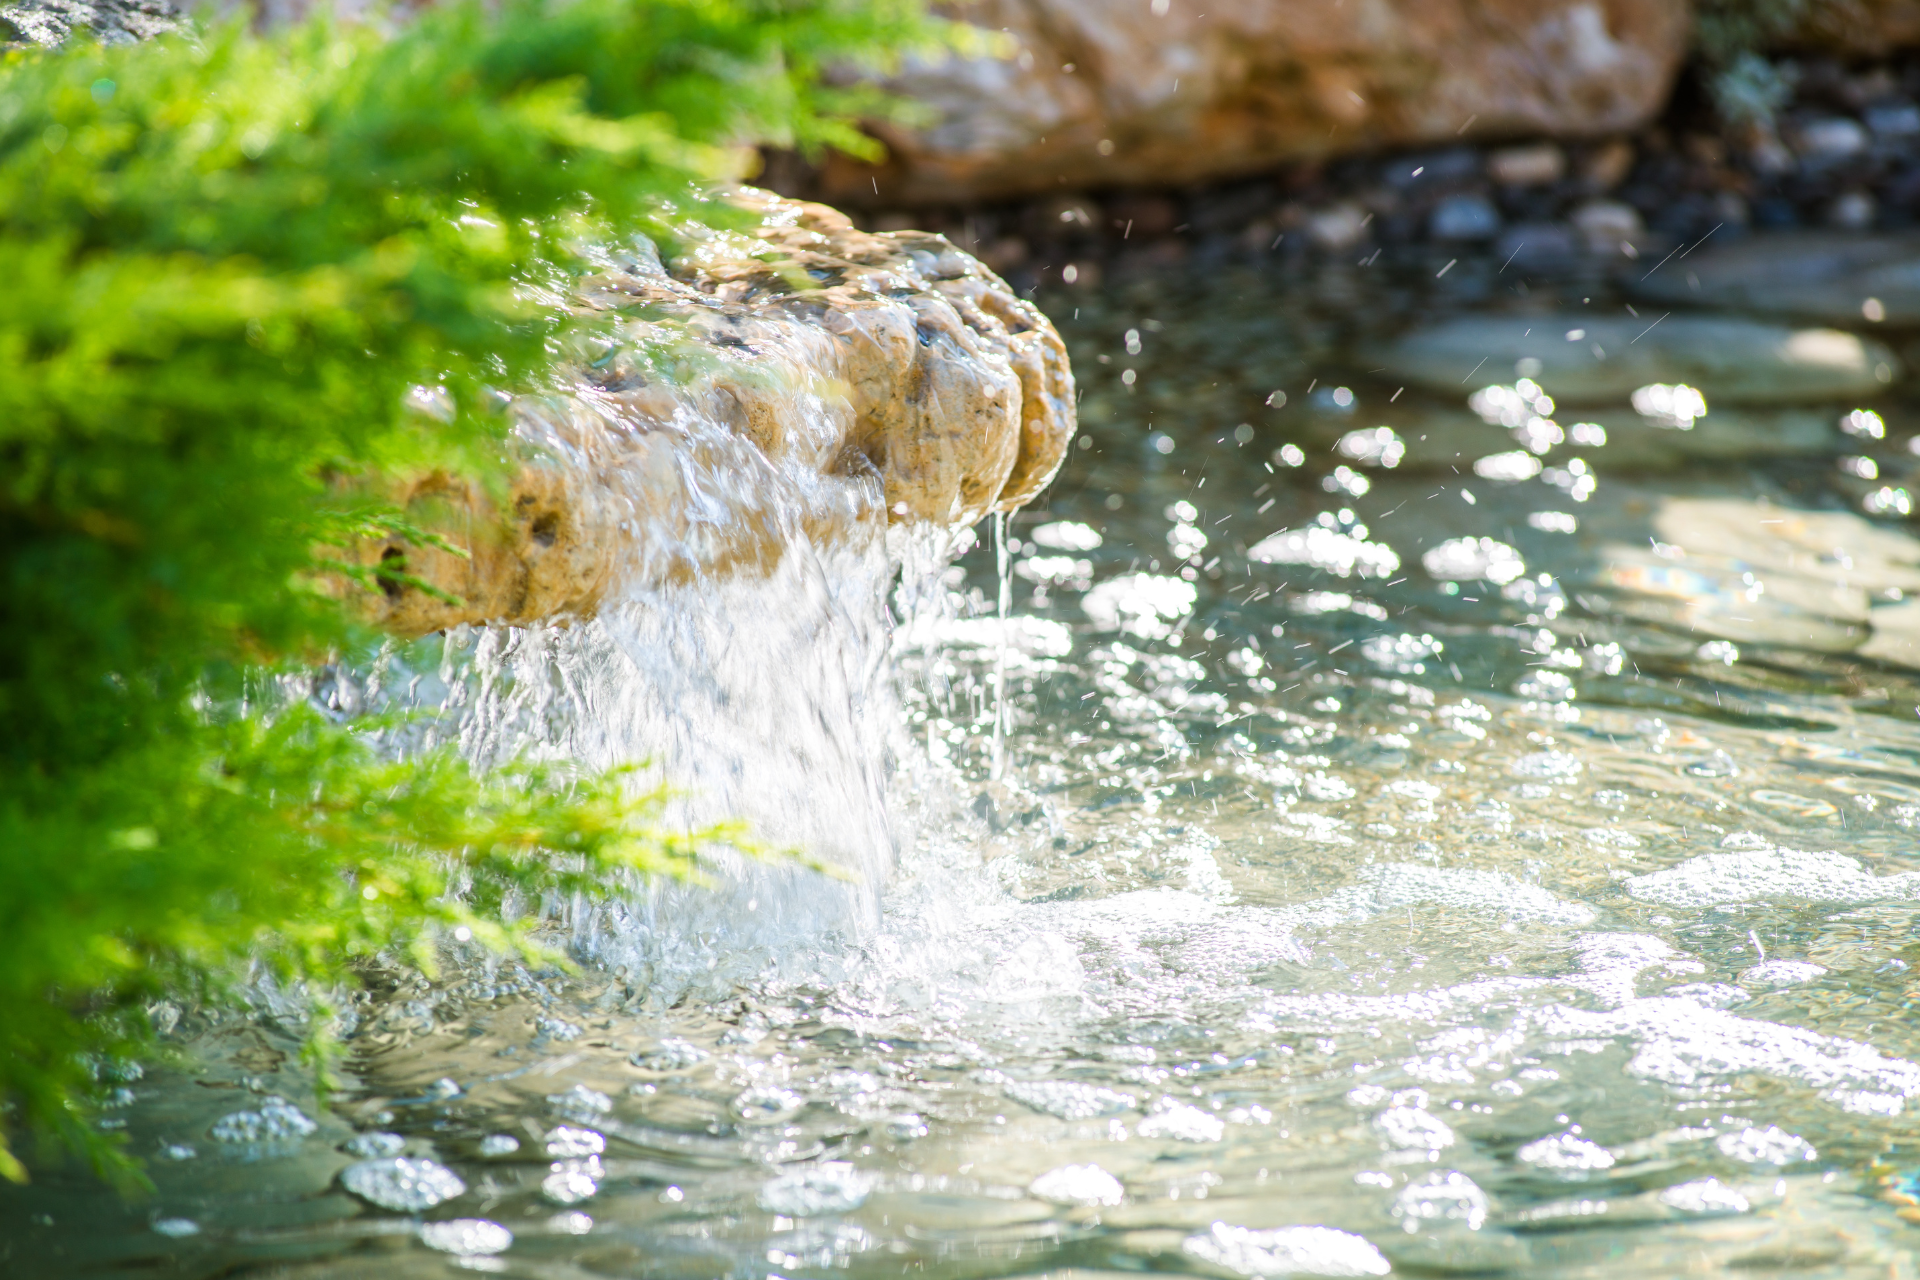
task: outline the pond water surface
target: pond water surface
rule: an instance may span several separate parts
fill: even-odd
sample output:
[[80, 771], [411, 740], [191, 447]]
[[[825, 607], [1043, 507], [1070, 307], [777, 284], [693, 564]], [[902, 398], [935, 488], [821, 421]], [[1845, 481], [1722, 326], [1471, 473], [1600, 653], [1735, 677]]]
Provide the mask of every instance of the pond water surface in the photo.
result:
[[[1514, 367], [1483, 369], [1455, 395], [1404, 389], [1366, 354], [1375, 336], [1463, 311], [1621, 315], [1629, 304], [1597, 275], [1521, 286], [1492, 262], [1453, 268], [1168, 268], [1042, 299], [1067, 334], [1083, 388], [1083, 438], [1051, 493], [1006, 534], [1008, 619], [991, 531], [951, 569], [915, 576], [891, 648], [862, 618], [882, 593], [870, 562], [845, 565], [835, 624], [784, 629], [766, 645], [851, 645], [843, 662], [763, 655], [806, 694], [760, 724], [785, 754], [734, 759], [735, 783], [778, 793], [807, 838], [898, 852], [891, 883], [874, 895], [769, 873], [736, 891], [569, 917], [586, 968], [574, 978], [456, 954], [447, 974], [368, 999], [347, 1042], [348, 1087], [323, 1114], [298, 1061], [298, 1020], [183, 1015], [183, 1063], [118, 1083], [124, 1128], [158, 1190], [124, 1203], [81, 1174], [47, 1166], [28, 1191], [0, 1193], [7, 1275], [700, 1277], [1117, 1275], [1913, 1275], [1920, 1230], [1901, 1215], [1920, 1195], [1920, 940], [1920, 603], [1920, 547], [1892, 506], [1917, 420], [1900, 396], [1805, 405], [1819, 432], [1771, 455], [1690, 458], [1679, 433], [1611, 405], [1606, 445], [1564, 437], [1583, 412], [1545, 413]], [[631, 661], [671, 650], [691, 624], [626, 636]], [[484, 667], [486, 642], [463, 637], [438, 656]], [[695, 729], [677, 759], [726, 756]]]

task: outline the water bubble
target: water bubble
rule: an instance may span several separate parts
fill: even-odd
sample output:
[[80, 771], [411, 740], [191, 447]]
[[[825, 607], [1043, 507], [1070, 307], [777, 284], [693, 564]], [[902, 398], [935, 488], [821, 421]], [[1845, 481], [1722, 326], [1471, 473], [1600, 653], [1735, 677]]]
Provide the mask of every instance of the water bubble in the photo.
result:
[[592, 1130], [562, 1124], [545, 1134], [544, 1142], [546, 1153], [549, 1157], [562, 1158], [577, 1157], [601, 1154], [605, 1149], [605, 1139], [601, 1134]]
[[1099, 548], [1103, 541], [1102, 535], [1088, 524], [1069, 521], [1055, 521], [1033, 527], [1029, 535], [1037, 545], [1067, 552], [1084, 552]]
[[1734, 1214], [1747, 1212], [1751, 1206], [1745, 1196], [1714, 1178], [1667, 1186], [1657, 1197], [1663, 1205], [1683, 1212], [1699, 1214]]
[[1114, 1206], [1123, 1202], [1125, 1193], [1121, 1181], [1096, 1164], [1076, 1164], [1058, 1167], [1035, 1178], [1029, 1186], [1030, 1193], [1036, 1197], [1056, 1204]]
[[1461, 1223], [1470, 1230], [1477, 1230], [1486, 1222], [1491, 1206], [1484, 1191], [1466, 1175], [1457, 1171], [1435, 1171], [1414, 1179], [1395, 1197], [1391, 1211], [1407, 1233], [1416, 1233], [1425, 1226], [1441, 1223]]
[[316, 1123], [282, 1097], [268, 1094], [258, 1110], [244, 1110], [231, 1113], [215, 1122], [208, 1133], [216, 1141], [235, 1144], [284, 1141], [302, 1138], [316, 1131]]
[[1374, 1120], [1374, 1126], [1393, 1149], [1436, 1151], [1453, 1145], [1456, 1139], [1453, 1129], [1420, 1106], [1394, 1106], [1380, 1113]]
[[604, 1171], [597, 1157], [556, 1161], [541, 1185], [541, 1193], [549, 1202], [568, 1207], [591, 1198], [599, 1191], [599, 1181]]
[[430, 1159], [422, 1158], [396, 1157], [362, 1161], [349, 1165], [339, 1173], [340, 1182], [345, 1189], [377, 1206], [398, 1212], [421, 1212], [466, 1192], [465, 1183], [450, 1170]]
[[1361, 497], [1370, 491], [1371, 481], [1364, 475], [1344, 465], [1335, 468], [1334, 472], [1320, 480], [1322, 489], [1330, 493], [1343, 493], [1353, 497]]
[[1477, 459], [1473, 464], [1474, 473], [1482, 478], [1504, 483], [1512, 483], [1531, 479], [1540, 474], [1543, 465], [1532, 453], [1521, 450], [1490, 455]]
[[683, 1070], [697, 1064], [707, 1056], [705, 1052], [690, 1042], [680, 1038], [665, 1038], [651, 1051], [635, 1053], [630, 1059], [633, 1065], [648, 1070], [661, 1072]]
[[1651, 384], [1635, 390], [1630, 397], [1633, 408], [1656, 426], [1681, 430], [1691, 430], [1696, 420], [1706, 415], [1708, 407], [1700, 390], [1681, 384]]
[[1085, 1120], [1117, 1115], [1134, 1108], [1139, 1102], [1133, 1095], [1090, 1084], [1068, 1081], [1008, 1082], [1003, 1088], [1007, 1096], [1027, 1106], [1065, 1120]]
[[1739, 772], [1738, 766], [1729, 754], [1723, 750], [1715, 750], [1706, 757], [1685, 765], [1685, 772], [1696, 777], [1709, 778], [1723, 778], [1737, 776]]
[[1805, 961], [1773, 960], [1753, 965], [1740, 973], [1736, 980], [1741, 986], [1753, 990], [1769, 990], [1806, 983], [1824, 975], [1828, 970], [1823, 966]]
[[388, 1132], [360, 1133], [347, 1140], [342, 1149], [347, 1153], [358, 1157], [371, 1158], [398, 1156], [405, 1148], [406, 1140], [402, 1135]]
[[1335, 447], [1342, 456], [1367, 464], [1391, 469], [1398, 466], [1406, 451], [1405, 443], [1391, 427], [1383, 426], [1351, 431], [1340, 437]]
[[1862, 499], [1862, 507], [1868, 514], [1906, 516], [1913, 512], [1913, 499], [1904, 487], [1884, 486]]
[[492, 1134], [483, 1138], [478, 1145], [478, 1153], [485, 1157], [498, 1157], [516, 1153], [521, 1145], [519, 1139], [511, 1135], [503, 1134]]
[[459, 1096], [463, 1091], [461, 1086], [455, 1081], [447, 1077], [442, 1077], [431, 1084], [423, 1091], [425, 1097], [434, 1100], [448, 1100]]
[[1502, 586], [1526, 573], [1525, 563], [1513, 547], [1490, 538], [1462, 537], [1446, 541], [1422, 553], [1422, 564], [1429, 576], [1441, 581], [1464, 581], [1480, 579]]
[[1152, 1112], [1136, 1126], [1136, 1136], [1143, 1138], [1167, 1138], [1179, 1141], [1199, 1143], [1219, 1141], [1224, 1135], [1225, 1125], [1220, 1118], [1195, 1106], [1163, 1100]]
[[1522, 1161], [1540, 1168], [1560, 1172], [1581, 1172], [1607, 1169], [1614, 1165], [1616, 1158], [1601, 1145], [1569, 1133], [1540, 1139], [1519, 1149], [1516, 1155]]
[[563, 1114], [578, 1117], [590, 1118], [607, 1114], [612, 1110], [613, 1102], [609, 1096], [582, 1084], [577, 1084], [564, 1093], [546, 1096], [547, 1103]]
[[908, 1140], [925, 1137], [930, 1131], [925, 1119], [916, 1114], [905, 1113], [889, 1117], [884, 1125], [888, 1135], [898, 1140]]
[[1881, 416], [1873, 411], [1864, 409], [1856, 409], [1839, 418], [1838, 427], [1843, 433], [1850, 436], [1877, 440], [1885, 438], [1885, 424]]
[[767, 1182], [759, 1192], [758, 1202], [767, 1212], [793, 1217], [851, 1212], [865, 1202], [874, 1185], [874, 1177], [846, 1162], [830, 1162], [784, 1175]]
[[1274, 461], [1288, 467], [1298, 467], [1304, 464], [1306, 454], [1296, 445], [1289, 443], [1282, 446], [1274, 451], [1273, 455]]
[[1261, 563], [1308, 565], [1342, 577], [1389, 578], [1400, 569], [1400, 557], [1388, 546], [1368, 541], [1365, 537], [1315, 524], [1303, 529], [1282, 531], [1269, 536], [1249, 549], [1248, 558]]
[[484, 1219], [456, 1219], [422, 1224], [418, 1233], [423, 1244], [435, 1250], [462, 1256], [483, 1256], [501, 1253], [511, 1246], [513, 1239], [512, 1231], [501, 1225]]
[[151, 1228], [154, 1232], [172, 1239], [182, 1239], [200, 1234], [202, 1229], [198, 1223], [190, 1219], [180, 1217], [159, 1218], [152, 1222]]
[[1083, 611], [1102, 629], [1117, 630], [1149, 640], [1163, 638], [1171, 632], [1173, 623], [1191, 612], [1197, 597], [1196, 587], [1180, 579], [1137, 572], [1099, 583], [1082, 600]]
[[1750, 1164], [1780, 1166], [1813, 1161], [1818, 1157], [1815, 1149], [1799, 1136], [1770, 1125], [1764, 1128], [1754, 1127], [1720, 1135], [1715, 1142], [1716, 1149], [1728, 1158]]
[[1259, 1230], [1215, 1222], [1207, 1234], [1188, 1237], [1182, 1244], [1183, 1251], [1193, 1257], [1248, 1277], [1275, 1277], [1293, 1275], [1348, 1277], [1388, 1275], [1393, 1268], [1379, 1250], [1363, 1237], [1325, 1226], [1299, 1226]]
[[1439, 656], [1443, 650], [1442, 643], [1429, 634], [1414, 635], [1401, 634], [1397, 635], [1370, 637], [1361, 644], [1362, 655], [1371, 663], [1400, 674], [1422, 674], [1427, 670], [1426, 661]]
[[790, 1118], [806, 1106], [808, 1099], [794, 1091], [776, 1086], [758, 1086], [745, 1090], [734, 1098], [731, 1105], [734, 1114], [748, 1124], [768, 1124], [781, 1122]]

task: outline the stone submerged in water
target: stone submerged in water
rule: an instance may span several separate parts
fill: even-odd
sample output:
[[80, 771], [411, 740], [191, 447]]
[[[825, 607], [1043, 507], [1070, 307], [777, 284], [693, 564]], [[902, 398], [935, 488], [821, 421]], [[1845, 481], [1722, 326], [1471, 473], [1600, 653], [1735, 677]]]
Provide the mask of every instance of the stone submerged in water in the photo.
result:
[[1586, 403], [1625, 402], [1636, 389], [1653, 384], [1684, 384], [1702, 390], [1708, 403], [1795, 403], [1860, 399], [1878, 394], [1901, 375], [1900, 361], [1886, 345], [1838, 330], [1793, 328], [1731, 316], [1693, 315], [1600, 318], [1589, 313], [1567, 312], [1545, 315], [1461, 316], [1406, 335], [1364, 355], [1371, 365], [1385, 366], [1383, 376], [1436, 392], [1453, 394], [1520, 375], [1532, 378], [1559, 402]]
[[[891, 522], [967, 526], [991, 511], [1012, 511], [1038, 495], [1059, 467], [1075, 428], [1074, 386], [1064, 346], [1050, 321], [984, 266], [935, 234], [861, 232], [836, 210], [740, 189], [730, 199], [759, 221], [747, 235], [690, 229], [680, 257], [664, 267], [646, 241], [609, 255], [577, 289], [575, 308], [586, 318], [614, 322], [613, 341], [577, 353], [558, 395], [520, 397], [512, 407], [529, 458], [500, 505], [462, 476], [423, 475], [398, 496], [416, 523], [445, 532], [469, 556], [396, 538], [363, 541], [350, 551], [357, 564], [403, 563], [408, 573], [460, 598], [457, 604], [395, 581], [379, 596], [355, 595], [377, 623], [406, 635], [462, 624], [589, 618], [618, 574], [664, 583], [715, 571], [766, 571], [797, 536], [824, 543], [875, 536]], [[775, 483], [808, 496], [800, 518], [767, 509]], [[420, 411], [445, 412], [427, 390]]]
[[1771, 235], [1704, 249], [1630, 284], [1633, 295], [1664, 304], [1717, 307], [1845, 325], [1878, 324], [1920, 326], [1920, 235], [1849, 235], [1821, 232]]

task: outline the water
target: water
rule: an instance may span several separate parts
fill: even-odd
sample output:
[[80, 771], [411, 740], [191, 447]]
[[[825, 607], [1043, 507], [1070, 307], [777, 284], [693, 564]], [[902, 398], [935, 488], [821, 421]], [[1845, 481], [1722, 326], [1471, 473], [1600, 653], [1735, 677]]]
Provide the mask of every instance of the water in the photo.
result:
[[[906, 568], [884, 624], [890, 569], [874, 542], [801, 547], [767, 579], [648, 587], [587, 628], [470, 636], [390, 654], [373, 693], [455, 708], [449, 724], [477, 755], [528, 744], [596, 763], [644, 753], [687, 787], [686, 820], [733, 812], [856, 873], [849, 883], [786, 868], [747, 868], [723, 891], [665, 890], [611, 911], [565, 906], [559, 924], [588, 967], [576, 978], [461, 955], [442, 984], [399, 983], [359, 1005], [348, 1092], [316, 1112], [293, 1021], [185, 1013], [177, 1035], [192, 1057], [123, 1087], [127, 1140], [151, 1159], [156, 1195], [123, 1205], [75, 1171], [0, 1196], [9, 1275], [433, 1276], [471, 1268], [525, 1276], [999, 1276], [1055, 1273], [1663, 1275], [1755, 1270], [1821, 1276], [1909, 1275], [1920, 1177], [1914, 916], [1920, 905], [1920, 617], [1920, 541], [1860, 509], [1873, 490], [1836, 459], [1873, 453], [1891, 484], [1916, 421], [1901, 400], [1881, 401], [1882, 447], [1834, 432], [1822, 455], [1688, 465], [1566, 441], [1528, 479], [1487, 479], [1472, 463], [1523, 446], [1447, 397], [1395, 394], [1342, 352], [1407, 317], [1506, 306], [1493, 264], [1394, 276], [1334, 269], [1304, 280], [1187, 271], [1048, 300], [1074, 345], [1088, 435], [1043, 506], [1008, 523], [1006, 580], [990, 539], [946, 569], [939, 546], [895, 544]], [[356, 1161], [434, 1161], [466, 1188], [418, 1216], [373, 1209], [341, 1187]], [[222, 1116], [290, 1107], [319, 1124], [228, 1125], [237, 1143], [207, 1136]], [[1391, 470], [1384, 438], [1332, 444], [1387, 421], [1407, 450]], [[1615, 307], [1601, 282], [1574, 279], [1551, 289]]]

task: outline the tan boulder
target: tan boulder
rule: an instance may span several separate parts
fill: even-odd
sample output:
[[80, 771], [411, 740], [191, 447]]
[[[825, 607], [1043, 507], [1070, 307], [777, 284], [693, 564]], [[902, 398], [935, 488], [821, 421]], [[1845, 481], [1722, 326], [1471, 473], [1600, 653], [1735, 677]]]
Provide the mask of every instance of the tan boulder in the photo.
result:
[[1806, 7], [1801, 23], [1789, 41], [1792, 45], [1837, 51], [1857, 57], [1883, 57], [1898, 48], [1920, 45], [1920, 0], [1822, 0]]
[[1594, 137], [1636, 129], [1660, 112], [1687, 47], [1692, 15], [1681, 0], [1130, 0], [980, 0], [961, 11], [966, 20], [1011, 37], [1011, 59], [956, 58], [910, 66], [894, 86], [932, 110], [935, 120], [914, 132], [877, 125], [893, 156], [879, 171], [842, 158], [830, 162], [822, 179], [825, 198], [858, 205], [955, 202], [1098, 185], [1170, 185], [1234, 176], [1289, 161], [1372, 148], [1519, 136]]
[[519, 397], [511, 406], [525, 462], [502, 495], [446, 473], [419, 477], [399, 495], [409, 520], [442, 536], [459, 551], [397, 537], [361, 541], [349, 554], [361, 566], [385, 561], [433, 588], [392, 580], [366, 605], [376, 621], [401, 634], [419, 634], [459, 623], [521, 623], [589, 617], [616, 582], [668, 583], [704, 573], [765, 572], [798, 540], [820, 545], [881, 536], [890, 525], [962, 526], [1031, 501], [1055, 474], [1075, 431], [1074, 387], [1063, 343], [1047, 318], [985, 267], [938, 236], [917, 232], [863, 233], [835, 210], [745, 190], [736, 197], [759, 221], [750, 231], [709, 234], [664, 270], [648, 245], [606, 259], [575, 291], [578, 312], [606, 322], [545, 394]]

